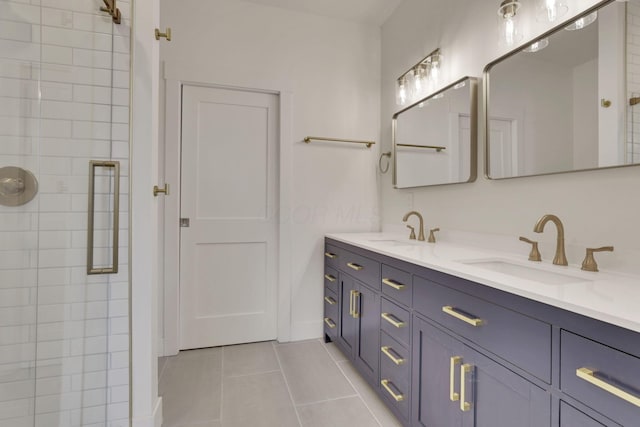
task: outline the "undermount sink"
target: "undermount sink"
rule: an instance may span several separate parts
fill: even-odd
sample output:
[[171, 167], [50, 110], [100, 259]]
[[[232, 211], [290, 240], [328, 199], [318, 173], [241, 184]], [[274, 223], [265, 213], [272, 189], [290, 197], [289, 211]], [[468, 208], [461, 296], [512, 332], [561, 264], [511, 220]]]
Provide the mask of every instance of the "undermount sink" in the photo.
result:
[[531, 266], [524, 265], [504, 259], [485, 259], [483, 260], [465, 260], [460, 262], [464, 264], [483, 269], [488, 270], [522, 279], [533, 281], [549, 285], [560, 285], [593, 281], [586, 278], [565, 273], [558, 273]]
[[376, 244], [380, 244], [386, 246], [394, 247], [403, 246], [413, 246], [424, 245], [425, 242], [414, 240], [407, 240], [385, 239], [370, 239], [369, 242]]

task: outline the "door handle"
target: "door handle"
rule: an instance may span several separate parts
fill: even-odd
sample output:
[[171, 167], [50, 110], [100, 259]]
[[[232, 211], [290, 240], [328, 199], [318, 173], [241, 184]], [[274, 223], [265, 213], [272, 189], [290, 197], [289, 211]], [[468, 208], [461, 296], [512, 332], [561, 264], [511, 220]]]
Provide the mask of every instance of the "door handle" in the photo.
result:
[[[118, 274], [119, 224], [120, 175], [120, 163], [117, 161], [90, 161], [88, 197], [88, 219], [87, 242], [87, 275], [111, 274]], [[95, 267], [94, 263], [95, 201], [95, 183], [96, 169], [97, 167], [109, 168], [113, 169], [113, 205], [112, 244], [111, 267], [99, 268]]]
[[467, 375], [473, 371], [473, 365], [469, 364], [462, 364], [460, 370], [461, 374], [460, 397], [460, 411], [467, 412], [471, 410], [472, 404], [469, 402], [467, 402], [466, 377], [466, 373]]
[[360, 297], [361, 293], [355, 290], [353, 291], [354, 297], [354, 303], [353, 316], [355, 319], [360, 318], [359, 306], [360, 304]]
[[395, 281], [391, 279], [387, 278], [383, 278], [382, 281], [382, 283], [396, 290], [401, 290], [405, 288], [405, 285], [398, 283]]
[[583, 367], [576, 370], [576, 375], [580, 378], [601, 389], [621, 399], [638, 407], [640, 407], [640, 397], [629, 393], [595, 376], [595, 372], [585, 367]]
[[460, 398], [460, 394], [457, 392], [455, 392], [455, 376], [456, 366], [462, 362], [462, 357], [458, 356], [454, 356], [450, 358], [450, 401], [458, 401]]

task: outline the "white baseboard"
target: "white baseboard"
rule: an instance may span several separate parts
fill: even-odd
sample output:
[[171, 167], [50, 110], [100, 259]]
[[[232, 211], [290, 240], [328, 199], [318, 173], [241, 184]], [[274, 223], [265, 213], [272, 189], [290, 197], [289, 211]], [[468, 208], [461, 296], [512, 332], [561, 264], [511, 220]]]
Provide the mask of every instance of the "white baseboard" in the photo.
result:
[[298, 341], [314, 339], [321, 338], [323, 335], [323, 321], [311, 321], [309, 322], [296, 322], [292, 323], [291, 331], [292, 331], [291, 337], [291, 341]]
[[132, 427], [161, 427], [163, 422], [162, 409], [162, 397], [158, 397], [152, 416], [134, 418], [132, 421]]

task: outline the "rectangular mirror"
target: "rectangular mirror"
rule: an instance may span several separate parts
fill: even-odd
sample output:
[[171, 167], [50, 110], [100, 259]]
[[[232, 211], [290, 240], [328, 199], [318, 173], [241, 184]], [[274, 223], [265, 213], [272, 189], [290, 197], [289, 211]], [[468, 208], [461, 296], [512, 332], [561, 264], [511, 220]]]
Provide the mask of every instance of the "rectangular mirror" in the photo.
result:
[[[634, 99], [633, 80], [627, 77], [627, 51], [638, 36], [627, 37], [627, 29], [634, 35], [640, 31], [640, 16], [627, 18], [627, 11], [638, 10], [640, 0], [631, 0], [628, 7], [622, 2], [604, 1], [550, 31], [526, 46], [510, 53], [488, 65], [485, 69], [484, 88], [486, 139], [485, 173], [489, 179], [498, 179], [624, 166], [640, 162], [638, 154], [639, 141], [634, 141], [632, 104]], [[630, 52], [636, 52], [639, 47], [630, 47]], [[636, 78], [636, 85], [640, 90], [640, 79]]]
[[405, 188], [471, 182], [475, 180], [477, 175], [477, 78], [465, 77], [445, 88], [413, 104], [392, 116], [394, 166], [393, 181], [394, 188]]

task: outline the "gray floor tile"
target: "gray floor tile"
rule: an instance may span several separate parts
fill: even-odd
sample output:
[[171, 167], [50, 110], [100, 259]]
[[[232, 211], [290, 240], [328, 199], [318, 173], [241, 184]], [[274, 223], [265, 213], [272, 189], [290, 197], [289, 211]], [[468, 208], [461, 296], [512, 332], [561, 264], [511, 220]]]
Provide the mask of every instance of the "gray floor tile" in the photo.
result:
[[220, 411], [222, 370], [222, 353], [220, 348], [182, 352], [176, 356], [168, 357], [159, 384], [159, 393], [163, 398], [163, 427], [180, 427], [193, 424], [203, 423], [220, 419]]
[[322, 343], [318, 340], [305, 342], [285, 344], [276, 346], [276, 351], [296, 405], [311, 403], [355, 395], [356, 393], [331, 357], [323, 347]]
[[339, 350], [336, 344], [332, 342], [328, 343], [323, 343], [323, 344], [333, 359], [333, 360], [337, 362], [347, 360], [346, 356], [343, 354], [341, 350]]
[[350, 362], [345, 360], [338, 363], [338, 365], [355, 388], [365, 403], [383, 427], [401, 427], [401, 424], [376, 393], [372, 389], [368, 383], [363, 379]]
[[380, 426], [359, 397], [350, 397], [341, 399], [301, 406], [297, 407], [303, 427], [367, 427]]
[[223, 348], [223, 373], [225, 377], [236, 376], [279, 371], [280, 369], [272, 342], [257, 343], [229, 346]]
[[279, 372], [268, 373], [236, 377], [228, 377], [223, 379], [222, 422], [222, 427], [299, 427], [298, 419], [285, 383], [283, 375]]

